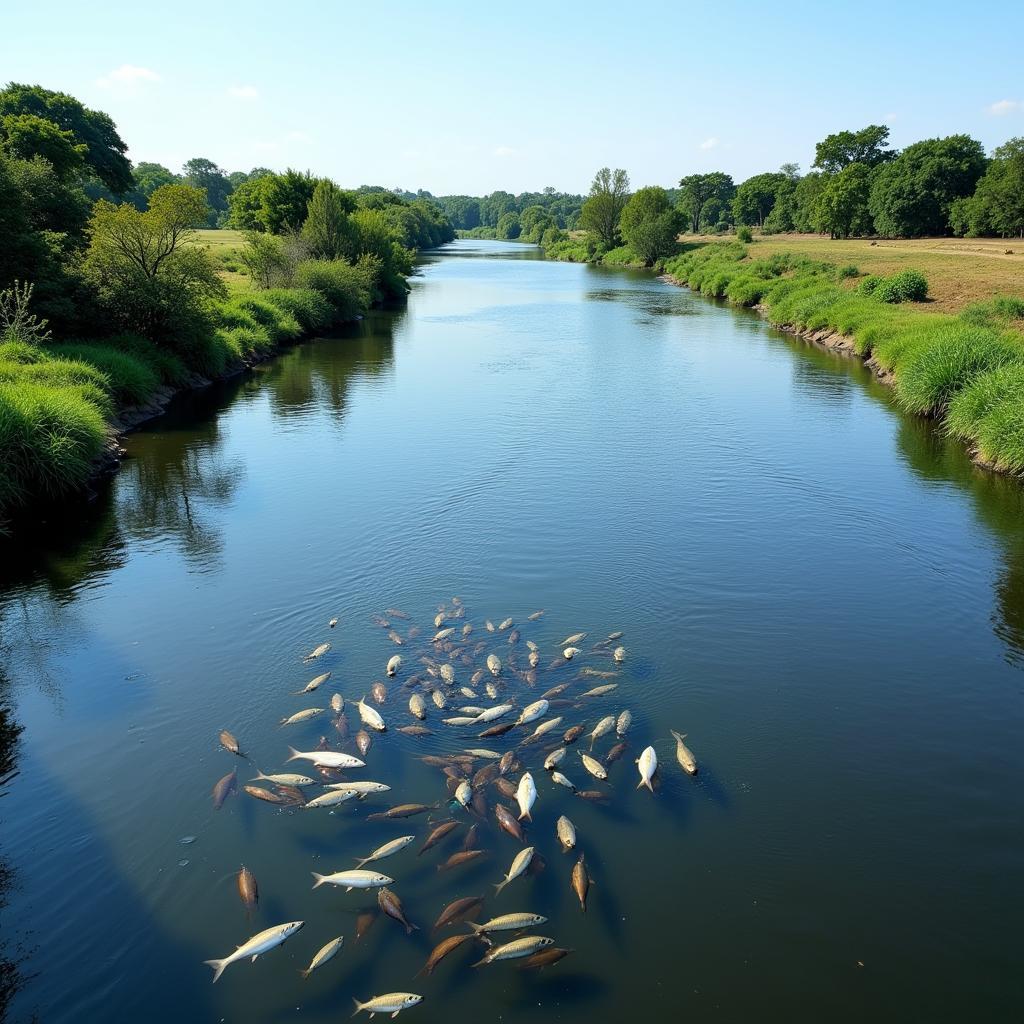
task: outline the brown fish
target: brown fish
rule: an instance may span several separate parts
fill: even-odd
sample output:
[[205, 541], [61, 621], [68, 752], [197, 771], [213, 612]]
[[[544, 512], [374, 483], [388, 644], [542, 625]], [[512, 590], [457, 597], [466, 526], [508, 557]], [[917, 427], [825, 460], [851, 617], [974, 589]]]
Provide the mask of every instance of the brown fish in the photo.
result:
[[585, 864], [584, 854], [581, 853], [579, 860], [573, 868], [571, 876], [571, 885], [573, 890], [577, 896], [584, 914], [586, 911], [587, 896], [591, 882]]
[[278, 805], [287, 805], [292, 801], [276, 792], [272, 792], [257, 786], [245, 785], [243, 788], [249, 795], [257, 799], [270, 803]]
[[433, 731], [425, 726], [413, 724], [397, 728], [397, 731], [406, 735], [417, 737], [433, 735]]
[[425, 755], [420, 758], [421, 762], [430, 767], [441, 768], [443, 769], [449, 765], [449, 759], [440, 757], [433, 755]]
[[499, 768], [498, 764], [491, 762], [478, 770], [474, 775], [471, 781], [474, 788], [482, 787], [486, 785], [499, 775]]
[[258, 887], [256, 879], [252, 872], [243, 865], [237, 876], [237, 887], [240, 898], [248, 910], [254, 909], [258, 902]]
[[400, 898], [391, 890], [383, 886], [378, 891], [378, 905], [385, 914], [403, 925], [406, 929], [407, 935], [411, 935], [414, 930], [418, 930], [418, 926], [414, 925], [407, 920]]
[[608, 797], [607, 793], [599, 790], [576, 791], [575, 796], [584, 800], [596, 802], [603, 802], [607, 801]]
[[214, 809], [220, 809], [227, 797], [237, 791], [237, 770], [233, 770], [218, 781], [213, 788], [212, 795]]
[[387, 634], [389, 639], [397, 645], [404, 645], [404, 640], [396, 631], [392, 629]]
[[454, 830], [460, 826], [459, 822], [455, 820], [449, 820], [441, 823], [434, 827], [427, 837], [425, 842], [418, 852], [417, 856], [421, 855], [428, 850], [435, 846]]
[[605, 759], [605, 764], [610, 765], [621, 758], [627, 748], [628, 743], [624, 741], [616, 744], [610, 749]]
[[511, 799], [515, 799], [517, 791], [517, 787], [509, 780], [505, 778], [499, 778], [494, 781], [494, 785], [504, 797]]
[[473, 897], [464, 897], [455, 900], [446, 906], [439, 916], [432, 930], [438, 929], [476, 915], [484, 904], [484, 896], [477, 896]]
[[465, 942], [473, 937], [473, 933], [460, 933], [446, 938], [437, 945], [430, 954], [424, 966], [417, 975], [424, 974], [430, 975], [441, 960]]
[[541, 695], [541, 699], [549, 699], [557, 697], [567, 689], [569, 685], [568, 683], [563, 683], [551, 688]]
[[371, 686], [370, 691], [373, 698], [378, 704], [384, 704], [387, 698], [387, 690], [384, 684], [379, 681], [374, 681]]
[[343, 711], [335, 717], [333, 724], [340, 736], [344, 739], [348, 737], [349, 733], [349, 727], [347, 714]]
[[503, 804], [495, 804], [495, 816], [500, 828], [516, 839], [521, 842], [525, 842], [525, 839], [522, 827], [514, 815]]
[[478, 734], [478, 738], [486, 738], [500, 736], [508, 732], [516, 726], [515, 719], [507, 722], [494, 725]]
[[222, 746], [230, 752], [239, 756], [245, 756], [240, 749], [238, 741], [233, 734], [226, 730], [222, 730], [219, 735], [219, 740]]
[[568, 729], [563, 736], [563, 742], [568, 745], [574, 743], [584, 731], [584, 726], [580, 725], [576, 725]]
[[471, 862], [484, 855], [485, 851], [478, 849], [465, 850], [452, 854], [443, 864], [439, 865], [437, 869], [439, 872], [451, 870]]
[[467, 850], [472, 849], [476, 847], [476, 842], [478, 837], [479, 827], [475, 822], [468, 831], [464, 839], [462, 849]]
[[357, 915], [356, 924], [356, 932], [355, 941], [359, 941], [368, 931], [378, 916], [377, 912], [373, 909], [367, 909], [362, 911]]
[[432, 805], [414, 804], [406, 804], [393, 807], [384, 812], [373, 814], [367, 817], [366, 821], [372, 821], [386, 819], [404, 818], [414, 816], [432, 810], [437, 809], [438, 804]]
[[471, 808], [472, 812], [478, 817], [482, 819], [486, 817], [488, 805], [485, 793], [481, 790], [475, 790], [472, 795]]
[[510, 773], [515, 773], [517, 769], [518, 761], [514, 751], [511, 750], [504, 753], [498, 763], [499, 773], [504, 776]]
[[365, 757], [369, 751], [372, 743], [371, 735], [364, 729], [360, 729], [356, 736], [356, 745], [361, 755]]
[[300, 788], [288, 785], [281, 784], [277, 784], [276, 788], [278, 792], [284, 799], [286, 803], [298, 806], [304, 806], [307, 802], [306, 797]]
[[508, 644], [511, 645], [518, 643], [521, 635], [519, 629], [513, 629], [510, 633], [507, 640]]
[[571, 953], [572, 949], [557, 947], [551, 947], [538, 951], [525, 959], [521, 966], [521, 970], [536, 969], [543, 969], [556, 963]]

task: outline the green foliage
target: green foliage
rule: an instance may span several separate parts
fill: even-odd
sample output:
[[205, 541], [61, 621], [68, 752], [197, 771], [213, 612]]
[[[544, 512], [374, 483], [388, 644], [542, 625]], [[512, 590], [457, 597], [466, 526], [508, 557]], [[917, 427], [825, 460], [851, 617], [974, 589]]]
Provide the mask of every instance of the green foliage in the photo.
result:
[[372, 278], [368, 265], [354, 265], [342, 260], [333, 261], [311, 260], [298, 265], [295, 277], [297, 286], [302, 289], [312, 289], [321, 293], [331, 305], [333, 313], [331, 323], [337, 324], [355, 319], [364, 313], [371, 303], [376, 282]]
[[246, 233], [245, 243], [238, 253], [239, 259], [257, 289], [268, 289], [288, 278], [288, 265], [283, 242], [280, 237], [253, 230]]
[[39, 344], [48, 340], [52, 334], [47, 327], [48, 321], [40, 318], [29, 311], [33, 293], [33, 286], [27, 282], [23, 284], [16, 280], [11, 287], [0, 290], [0, 343], [19, 342], [30, 344]]
[[[676, 238], [682, 226], [680, 214], [674, 209], [665, 190], [655, 186], [640, 189], [629, 198], [624, 207], [620, 218], [619, 231], [637, 261], [648, 267], [661, 259], [674, 253], [677, 247]], [[612, 254], [608, 253], [604, 261], [609, 262]]]
[[978, 374], [951, 398], [946, 412], [945, 425], [947, 432], [961, 440], [972, 440], [978, 437], [982, 423], [1001, 404], [1013, 404], [1024, 408], [1024, 363], [1010, 362]]
[[629, 196], [629, 177], [623, 169], [617, 169], [613, 172], [605, 166], [597, 172], [592, 182], [589, 195], [583, 204], [580, 217], [580, 226], [594, 234], [599, 242], [609, 249], [614, 248], [619, 242], [619, 221]]
[[201, 190], [205, 195], [206, 204], [209, 210], [207, 217], [207, 226], [215, 227], [221, 214], [226, 214], [229, 208], [229, 197], [233, 188], [225, 172], [213, 162], [205, 158], [197, 157], [186, 162], [183, 168], [183, 177], [186, 184]]
[[342, 192], [333, 182], [322, 180], [316, 184], [307, 208], [307, 214], [302, 230], [309, 246], [311, 255], [316, 258], [330, 260], [353, 256], [356, 239], [356, 233], [349, 216], [356, 206], [350, 196]]
[[756, 225], [761, 226], [772, 211], [780, 191], [792, 189], [792, 183], [786, 174], [779, 172], [772, 172], [756, 175], [743, 182], [737, 187], [732, 203], [733, 216], [737, 224]]
[[680, 188], [679, 209], [688, 218], [690, 230], [694, 233], [698, 233], [703, 223], [713, 225], [718, 222], [720, 213], [730, 208], [736, 189], [732, 177], [724, 172], [717, 171], [701, 174], [694, 174], [682, 178], [679, 183]]
[[880, 279], [873, 291], [874, 296], [882, 302], [891, 303], [900, 303], [906, 301], [922, 302], [927, 298], [928, 290], [927, 278], [920, 272], [912, 269], [908, 269], [886, 278]]
[[158, 372], [151, 366], [132, 355], [104, 343], [76, 342], [48, 346], [47, 353], [59, 359], [73, 360], [93, 366], [108, 379], [111, 397], [118, 406], [142, 405], [150, 399], [160, 383]]
[[512, 211], [508, 211], [500, 217], [496, 226], [496, 237], [500, 239], [511, 240], [518, 238], [521, 232], [521, 226], [518, 214]]
[[335, 311], [328, 299], [322, 292], [311, 288], [274, 288], [261, 293], [260, 297], [293, 316], [300, 325], [304, 332], [315, 333], [327, 329], [335, 319]]
[[812, 219], [816, 229], [827, 232], [834, 238], [846, 238], [851, 236], [871, 234], [873, 228], [869, 205], [869, 197], [871, 193], [871, 169], [864, 163], [852, 163], [825, 179], [815, 201]]
[[244, 294], [233, 296], [218, 308], [219, 315], [224, 316], [227, 311], [247, 314], [253, 323], [263, 328], [272, 343], [276, 344], [297, 339], [302, 333], [302, 326], [294, 315], [261, 295], [249, 295]]
[[994, 235], [1003, 237], [1024, 235], [1024, 138], [1015, 138], [994, 150], [991, 160], [973, 195], [957, 198], [950, 205], [950, 222], [954, 234], [975, 236]]
[[852, 164], [861, 164], [870, 168], [885, 162], [894, 156], [893, 152], [887, 149], [889, 130], [886, 126], [870, 125], [856, 132], [844, 131], [830, 135], [816, 145], [816, 154], [813, 166], [822, 170], [829, 174], [836, 174]]
[[79, 174], [83, 167], [88, 150], [84, 144], [77, 142], [73, 133], [62, 129], [55, 123], [33, 114], [9, 114], [0, 118], [0, 146], [14, 157], [29, 160], [35, 157], [40, 157], [48, 161], [60, 179], [67, 180]]
[[869, 274], [862, 279], [858, 285], [858, 292], [863, 295], [868, 296], [873, 295], [876, 290], [884, 279], [882, 276]]
[[736, 234], [737, 240], [744, 243], [751, 243], [753, 240], [753, 235], [749, 226], [741, 225], [737, 229]]
[[992, 299], [971, 304], [961, 311], [959, 315], [960, 319], [972, 325], [993, 328], [1002, 328], [1018, 325], [1018, 321], [1024, 321], [1024, 299], [1010, 296], [998, 296]]

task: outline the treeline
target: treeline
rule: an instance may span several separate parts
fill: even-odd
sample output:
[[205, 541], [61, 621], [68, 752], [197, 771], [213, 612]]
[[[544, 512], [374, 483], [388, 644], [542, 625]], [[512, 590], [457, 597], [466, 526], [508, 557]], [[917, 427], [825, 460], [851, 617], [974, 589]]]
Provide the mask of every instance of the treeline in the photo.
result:
[[[262, 168], [233, 181], [208, 160], [190, 160], [181, 176], [155, 164], [132, 165], [112, 119], [69, 96], [34, 86], [10, 84], [0, 92], [0, 515], [42, 494], [57, 496], [86, 483], [105, 443], [108, 421], [126, 407], [144, 405], [162, 388], [178, 388], [199, 377], [214, 378], [269, 354], [278, 345], [356, 318], [377, 302], [405, 294], [416, 249], [452, 240], [455, 231], [439, 206], [426, 199], [372, 187], [344, 191], [330, 180], [291, 170], [279, 174]], [[238, 257], [252, 279], [247, 289], [230, 291], [207, 249], [196, 243], [196, 228], [225, 218], [247, 231]]]
[[444, 212], [455, 228], [471, 236], [540, 242], [547, 229], [573, 230], [577, 226], [584, 198], [580, 195], [558, 192], [550, 186], [539, 192], [524, 192], [517, 196], [504, 191], [496, 191], [484, 197], [475, 197], [456, 195], [431, 198]]

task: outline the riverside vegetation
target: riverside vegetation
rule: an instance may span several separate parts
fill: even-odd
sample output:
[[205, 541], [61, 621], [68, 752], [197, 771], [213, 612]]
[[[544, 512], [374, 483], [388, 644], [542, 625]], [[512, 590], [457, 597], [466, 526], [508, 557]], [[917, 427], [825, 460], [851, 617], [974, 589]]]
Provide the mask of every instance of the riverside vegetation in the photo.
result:
[[[54, 499], [84, 486], [93, 475], [118, 414], [179, 388], [234, 372], [267, 356], [281, 344], [324, 332], [361, 316], [371, 305], [405, 295], [416, 249], [449, 241], [455, 233], [438, 205], [378, 188], [344, 191], [330, 180], [291, 170], [278, 174], [258, 168], [235, 186], [210, 160], [189, 161], [181, 178], [152, 163], [132, 167], [112, 119], [67, 95], [13, 83], [0, 92], [0, 464], [0, 521], [40, 498]], [[197, 240], [196, 227], [221, 222], [226, 211], [245, 232], [243, 246], [217, 260]], [[244, 277], [223, 273], [244, 268]]]

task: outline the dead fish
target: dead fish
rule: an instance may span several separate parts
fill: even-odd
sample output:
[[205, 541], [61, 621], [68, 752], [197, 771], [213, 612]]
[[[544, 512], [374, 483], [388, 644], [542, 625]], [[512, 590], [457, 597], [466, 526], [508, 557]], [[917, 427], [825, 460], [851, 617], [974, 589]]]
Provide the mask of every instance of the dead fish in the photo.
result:
[[410, 627], [406, 635], [407, 639], [411, 640], [417, 637], [421, 632], [420, 626], [415, 626]]
[[612, 730], [616, 723], [616, 717], [610, 715], [603, 718], [599, 721], [590, 735], [590, 749], [592, 750], [597, 739], [603, 736]]
[[415, 693], [410, 696], [409, 703], [409, 708], [411, 715], [423, 721], [426, 717], [426, 708], [424, 700], [420, 694]]
[[463, 625], [462, 630], [462, 635], [464, 638], [469, 636], [472, 632], [473, 628], [472, 624], [467, 622]]
[[576, 645], [586, 638], [588, 634], [585, 632], [579, 632], [570, 635], [558, 645], [561, 647]]
[[330, 703], [332, 709], [337, 715], [341, 714], [344, 708], [344, 697], [340, 694], [336, 693], [332, 695]]
[[279, 805], [286, 805], [290, 803], [288, 799], [280, 794], [259, 787], [248, 785], [242, 787], [250, 796], [268, 803]]
[[503, 735], [515, 727], [516, 723], [513, 721], [508, 722], [499, 723], [477, 734], [479, 738], [489, 738]]
[[407, 935], [411, 935], [414, 930], [418, 930], [418, 926], [409, 922], [406, 916], [400, 899], [394, 892], [386, 887], [378, 889], [378, 906], [388, 916], [397, 921], [405, 927]]
[[339, 752], [327, 750], [320, 750], [304, 752], [289, 747], [289, 755], [288, 761], [299, 759], [310, 761], [316, 765], [333, 768], [360, 768], [366, 766], [363, 762], [351, 755]]
[[232, 963], [251, 958], [252, 960], [285, 942], [292, 935], [303, 927], [304, 922], [296, 921], [271, 927], [253, 936], [237, 948], [234, 952], [223, 958], [203, 961], [214, 970], [213, 982], [218, 981], [226, 967]]
[[585, 855], [581, 854], [580, 858], [573, 868], [571, 876], [571, 885], [580, 903], [581, 909], [586, 913], [586, 903], [591, 881], [585, 865]]
[[433, 735], [433, 731], [425, 726], [413, 724], [399, 727], [397, 731], [401, 733], [415, 737], [421, 737]]
[[616, 724], [616, 733], [620, 738], [625, 736], [628, 731], [632, 721], [632, 714], [628, 709], [622, 711], [618, 717]]
[[538, 667], [540, 659], [539, 652], [531, 650], [528, 657], [528, 661], [531, 667], [534, 668]]
[[442, 710], [446, 707], [447, 703], [445, 696], [441, 690], [436, 689], [431, 692], [432, 699], [436, 707], [440, 710]]
[[563, 735], [563, 742], [566, 744], [573, 744], [583, 733], [585, 728], [581, 725], [576, 725], [567, 730]]
[[437, 809], [437, 805], [414, 804], [408, 804], [400, 805], [391, 808], [386, 811], [370, 815], [366, 820], [371, 821], [387, 819], [404, 818], [414, 816], [428, 811]]
[[268, 781], [275, 785], [297, 787], [309, 786], [317, 784], [315, 779], [303, 775], [294, 773], [279, 773], [271, 775], [264, 774], [262, 771], [258, 771], [257, 777], [249, 781]]
[[449, 764], [449, 759], [440, 757], [433, 755], [425, 755], [420, 758], [421, 762], [430, 767], [443, 768]]
[[356, 735], [355, 739], [357, 747], [361, 754], [365, 757], [369, 751], [372, 743], [371, 737], [367, 731], [361, 729]]
[[486, 665], [491, 674], [496, 677], [500, 675], [502, 668], [502, 664], [500, 658], [496, 655], [492, 653], [487, 656]]
[[697, 763], [694, 756], [684, 742], [687, 734], [680, 734], [674, 730], [669, 730], [676, 741], [676, 754], [677, 760], [681, 767], [690, 775], [696, 775], [698, 771]]
[[391, 624], [389, 620], [377, 614], [372, 614], [370, 617], [371, 621], [378, 626], [385, 629], [389, 628]]
[[432, 930], [436, 930], [465, 919], [478, 912], [484, 904], [484, 896], [462, 897], [453, 901], [444, 908], [434, 925]]
[[611, 748], [605, 758], [605, 764], [610, 765], [616, 762], [623, 754], [629, 745], [625, 742], [619, 742]]
[[454, 794], [455, 800], [465, 808], [468, 808], [472, 799], [472, 786], [468, 781], [462, 780], [458, 785]]
[[653, 746], [648, 746], [642, 752], [636, 763], [640, 776], [640, 781], [637, 788], [646, 786], [652, 793], [654, 792], [652, 781], [654, 775], [657, 770], [657, 756]]
[[598, 790], [586, 790], [584, 791], [577, 791], [575, 795], [579, 798], [587, 801], [596, 802], [605, 802], [609, 798], [605, 792]]
[[514, 770], [517, 763], [517, 758], [514, 751], [507, 751], [502, 755], [498, 764], [499, 774], [505, 775]]
[[476, 716], [467, 716], [466, 715], [442, 719], [443, 724], [454, 727], [460, 727], [468, 725], [476, 724], [477, 720]]
[[516, 797], [520, 811], [519, 820], [532, 821], [531, 811], [537, 797], [536, 787], [532, 775], [527, 771], [521, 778], [516, 791]]
[[494, 781], [494, 785], [503, 796], [508, 799], [515, 799], [516, 795], [516, 786], [509, 780], [505, 778], [499, 778]]
[[544, 716], [547, 712], [549, 708], [549, 701], [542, 699], [531, 704], [524, 708], [515, 724], [520, 725], [529, 724]]
[[443, 822], [434, 827], [428, 835], [426, 840], [416, 855], [420, 856], [425, 852], [440, 843], [443, 839], [460, 826], [460, 822], [453, 820]]
[[338, 624], [339, 619], [335, 617], [330, 620], [328, 624], [331, 629], [335, 628]]
[[395, 992], [376, 996], [364, 1003], [353, 997], [353, 1002], [356, 1008], [354, 1016], [363, 1010], [369, 1011], [371, 1019], [376, 1013], [389, 1013], [392, 1018], [396, 1018], [401, 1011], [416, 1005], [422, 1002], [423, 997], [417, 994], [401, 992]]
[[474, 775], [471, 781], [474, 789], [482, 788], [492, 781], [499, 775], [499, 764], [492, 762], [492, 763], [482, 766]]
[[325, 884], [335, 886], [344, 887], [346, 892], [356, 889], [366, 889], [388, 885], [393, 883], [394, 879], [378, 872], [359, 869], [353, 869], [325, 875], [315, 872], [310, 872], [316, 880], [312, 888], [315, 889]]
[[473, 937], [472, 933], [460, 933], [446, 938], [435, 947], [430, 954], [424, 966], [418, 974], [424, 974], [431, 975], [439, 962], [465, 942]]
[[340, 712], [335, 717], [333, 723], [336, 730], [343, 739], [348, 738], [349, 732], [348, 719], [344, 712]]
[[552, 781], [575, 792], [577, 788], [566, 776], [555, 769], [551, 775]]
[[328, 642], [319, 645], [303, 658], [303, 661], [307, 663], [318, 659], [327, 653], [331, 648], [331, 644]]
[[370, 690], [371, 695], [378, 704], [385, 704], [387, 697], [387, 690], [383, 683], [379, 681], [376, 681], [372, 683]]
[[[463, 841], [462, 850], [468, 850], [477, 848], [477, 842], [479, 831], [478, 825], [475, 822], [468, 831]], [[476, 803], [476, 797], [480, 794], [474, 794], [474, 806]]]
[[615, 683], [600, 685], [589, 690], [580, 695], [582, 697], [593, 697], [606, 695], [616, 689], [619, 684]]
[[447, 628], [440, 629], [434, 636], [432, 640], [433, 643], [438, 643], [452, 636], [455, 632], [455, 627], [445, 627]]
[[554, 940], [547, 937], [536, 936], [518, 939], [504, 945], [492, 948], [483, 958], [472, 966], [477, 967], [499, 961], [529, 956], [546, 947], [554, 945]]
[[234, 735], [226, 730], [222, 730], [219, 735], [219, 740], [222, 746], [230, 752], [239, 756], [245, 756], [240, 749], [238, 742]]
[[470, 686], [478, 686], [484, 675], [484, 669], [477, 669], [472, 675], [470, 679]]
[[474, 861], [484, 855], [485, 851], [478, 849], [460, 851], [451, 855], [447, 861], [437, 867], [438, 872], [448, 871]]
[[299, 972], [303, 978], [308, 978], [312, 972], [326, 963], [334, 957], [340, 950], [344, 941], [343, 936], [339, 936], [324, 945], [315, 955], [307, 968]]
[[243, 865], [240, 870], [236, 879], [239, 896], [245, 906], [251, 911], [257, 906], [259, 897], [257, 881], [253, 873]]
[[396, 631], [392, 629], [387, 634], [389, 639], [397, 645], [404, 645], [404, 639]]
[[504, 805], [500, 804], [495, 804], [495, 816], [500, 828], [516, 839], [521, 842], [525, 841], [524, 833], [519, 822], [511, 812]]
[[326, 672], [315, 677], [301, 690], [296, 692], [296, 695], [300, 695], [314, 691], [331, 678], [332, 672]]
[[562, 846], [563, 852], [567, 852], [575, 847], [577, 840], [576, 830], [574, 825], [567, 816], [561, 815], [556, 823], [556, 834]]
[[509, 628], [514, 624], [514, 620], [510, 617], [508, 617], [501, 622], [497, 627], [498, 631], [503, 631]]
[[616, 663], [623, 663], [626, 658], [626, 649], [620, 645], [613, 651], [613, 657]]
[[518, 912], [499, 916], [481, 924], [469, 922], [471, 933], [479, 937], [485, 937], [488, 933], [502, 931], [519, 931], [533, 927], [537, 927], [547, 922], [547, 918], [541, 915], [529, 913]]
[[382, 732], [386, 731], [386, 725], [383, 719], [379, 713], [365, 702], [365, 696], [357, 703], [357, 707], [362, 723], [368, 727], [376, 731]]
[[529, 866], [534, 854], [534, 847], [526, 847], [519, 852], [513, 860], [508, 872], [500, 883], [495, 884], [495, 894], [496, 898], [506, 886], [521, 875]]
[[572, 949], [551, 946], [527, 957], [521, 966], [521, 970], [537, 969], [541, 970], [558, 962], [571, 953]]
[[356, 868], [362, 868], [365, 864], [387, 858], [399, 852], [415, 840], [415, 836], [411, 835], [397, 838], [386, 843], [374, 850], [371, 854], [364, 858], [356, 858], [357, 862]]
[[564, 746], [555, 749], [548, 754], [543, 764], [544, 768], [549, 771], [553, 770], [564, 758], [567, 752]]
[[386, 669], [386, 674], [390, 677], [394, 677], [396, 674], [402, 663], [402, 657], [396, 654], [387, 662]]
[[438, 668], [442, 679], [447, 685], [454, 685], [456, 676], [454, 667], [449, 663], [444, 663]]
[[213, 788], [212, 793], [213, 806], [215, 810], [219, 810], [228, 796], [235, 792], [237, 788], [237, 770], [234, 769], [218, 781]]
[[540, 609], [533, 612], [528, 616], [528, 621], [536, 621], [540, 619], [544, 614], [544, 609]]
[[568, 663], [564, 657], [560, 656], [551, 661], [547, 667], [547, 671], [553, 671], [563, 667]]
[[603, 781], [607, 779], [607, 771], [601, 763], [587, 754], [580, 751], [580, 755], [583, 765], [590, 774], [596, 778]]
[[356, 796], [355, 792], [351, 790], [331, 790], [316, 797], [304, 804], [307, 809], [315, 809], [336, 807], [350, 800]]
[[396, 608], [386, 608], [384, 612], [394, 618], [405, 620], [410, 620], [410, 615]]
[[521, 637], [521, 632], [517, 629], [512, 629], [508, 637], [507, 641], [509, 645], [515, 645], [519, 641]]
[[309, 708], [298, 712], [288, 717], [281, 720], [279, 724], [283, 726], [298, 724], [307, 721], [325, 712], [325, 708]]
[[485, 627], [487, 631], [492, 633], [495, 632], [495, 627], [491, 620], [485, 620]]
[[372, 909], [362, 910], [357, 916], [356, 921], [356, 934], [355, 941], [358, 942], [368, 931], [377, 918], [378, 914], [376, 910]]
[[462, 696], [471, 699], [477, 699], [477, 693], [469, 687], [461, 687], [459, 691]]
[[568, 661], [572, 660], [575, 656], [581, 653], [581, 651], [578, 647], [572, 646], [568, 646], [563, 650], [562, 655], [565, 660]]

